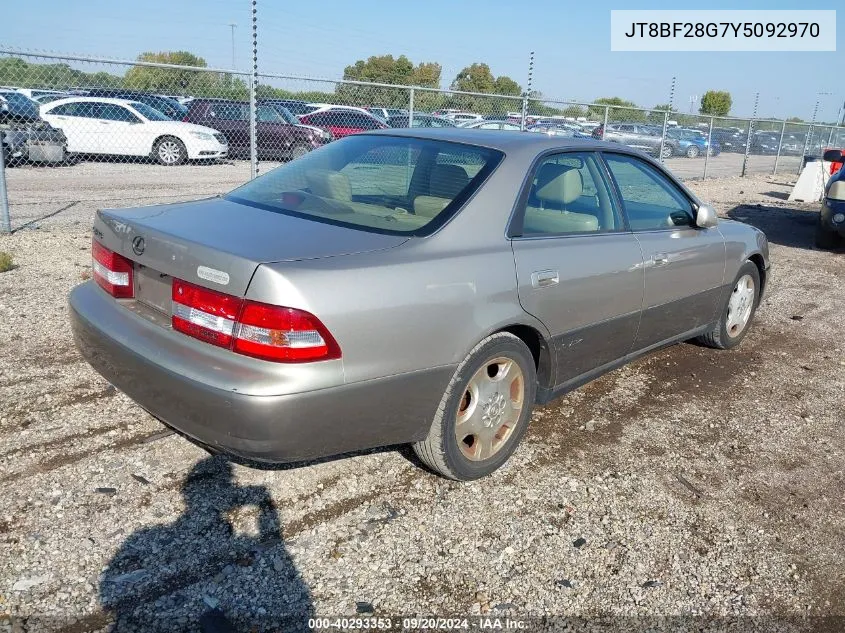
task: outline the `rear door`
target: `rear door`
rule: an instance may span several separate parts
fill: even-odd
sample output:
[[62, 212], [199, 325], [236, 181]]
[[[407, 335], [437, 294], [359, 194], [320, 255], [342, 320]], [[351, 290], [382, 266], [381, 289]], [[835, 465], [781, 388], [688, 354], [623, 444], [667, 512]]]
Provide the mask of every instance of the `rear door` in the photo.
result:
[[96, 103], [90, 102], [72, 102], [56, 106], [42, 117], [53, 126], [62, 130], [68, 140], [68, 146], [67, 151], [73, 153], [100, 153], [100, 138], [101, 130], [94, 111]]
[[553, 335], [555, 382], [559, 385], [575, 381], [578, 377], [626, 356], [632, 346], [639, 322], [643, 293], [643, 260], [639, 242], [627, 228], [603, 171], [600, 159], [594, 152], [566, 152], [545, 157], [536, 168], [529, 191], [523, 197], [511, 230], [520, 302], [525, 310], [542, 321]]
[[617, 187], [628, 222], [643, 250], [645, 281], [642, 321], [634, 345], [635, 349], [643, 349], [691, 331], [712, 321], [715, 317], [725, 270], [725, 243], [718, 228], [699, 228], [695, 226], [692, 201], [672, 179], [649, 161], [627, 154], [604, 152], [603, 156]]

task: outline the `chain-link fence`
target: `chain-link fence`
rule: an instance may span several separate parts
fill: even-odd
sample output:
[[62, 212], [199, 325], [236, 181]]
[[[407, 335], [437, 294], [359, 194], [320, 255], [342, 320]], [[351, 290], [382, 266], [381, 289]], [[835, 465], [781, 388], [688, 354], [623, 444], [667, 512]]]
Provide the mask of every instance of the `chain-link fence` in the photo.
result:
[[[661, 160], [682, 179], [696, 179], [762, 173], [798, 173], [806, 155], [819, 156], [824, 148], [845, 145], [845, 129], [816, 124], [706, 116], [607, 104], [549, 100], [371, 83], [317, 79], [268, 73], [253, 76], [241, 71], [27, 53], [0, 49], [0, 121], [5, 170], [0, 166], [0, 206], [8, 195], [16, 227], [34, 220], [57, 206], [84, 201], [104, 206], [183, 199], [224, 192], [285, 161], [291, 160], [343, 136], [373, 129], [419, 127], [464, 127], [472, 129], [514, 130], [565, 137], [596, 138], [637, 148]], [[9, 218], [8, 209], [0, 208], [0, 219]], [[34, 170], [14, 170], [20, 166], [33, 166]]]

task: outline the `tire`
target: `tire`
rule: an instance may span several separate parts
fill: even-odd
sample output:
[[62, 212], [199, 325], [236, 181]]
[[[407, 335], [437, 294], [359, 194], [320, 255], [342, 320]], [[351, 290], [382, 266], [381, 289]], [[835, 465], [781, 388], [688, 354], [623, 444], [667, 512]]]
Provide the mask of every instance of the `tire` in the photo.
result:
[[178, 138], [171, 136], [165, 136], [158, 139], [155, 143], [153, 149], [153, 157], [159, 164], [167, 166], [173, 166], [183, 164], [187, 158], [187, 151], [183, 142]]
[[[719, 320], [713, 330], [699, 337], [698, 340], [706, 346], [718, 349], [729, 349], [739, 345], [747, 333], [756, 312], [760, 297], [760, 274], [756, 264], [748, 260], [741, 267], [733, 283], [732, 289], [721, 309]], [[747, 285], [750, 281], [752, 285], [749, 295]]]
[[691, 145], [686, 149], [685, 153], [688, 158], [696, 158], [699, 156], [700, 152], [699, 148], [695, 145]]
[[[523, 341], [510, 333], [497, 333], [481, 341], [458, 367], [443, 396], [426, 439], [413, 445], [414, 450], [422, 462], [434, 471], [450, 479], [468, 481], [488, 475], [503, 465], [515, 450], [527, 427], [536, 393], [536, 369], [532, 354]], [[491, 378], [490, 371], [498, 372]], [[470, 430], [479, 430], [477, 435]]]
[[815, 237], [815, 244], [818, 249], [829, 250], [836, 248], [840, 242], [840, 238], [835, 232], [827, 230], [823, 225], [820, 217], [816, 226]]
[[672, 157], [674, 153], [672, 146], [668, 145], [663, 145], [662, 151], [658, 146], [658, 152], [661, 158], [666, 159]]
[[63, 161], [62, 165], [67, 166], [73, 166], [79, 163], [81, 159], [80, 155], [77, 153], [70, 153], [66, 152], [64, 161]]
[[297, 144], [291, 151], [290, 160], [294, 160], [300, 158], [310, 152], [311, 148], [307, 146], [302, 144]]

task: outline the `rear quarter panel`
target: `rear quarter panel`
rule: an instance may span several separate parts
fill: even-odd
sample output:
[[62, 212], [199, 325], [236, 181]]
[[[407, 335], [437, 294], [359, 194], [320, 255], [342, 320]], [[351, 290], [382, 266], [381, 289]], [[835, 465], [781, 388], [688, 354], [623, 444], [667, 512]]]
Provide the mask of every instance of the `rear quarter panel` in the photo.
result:
[[548, 338], [548, 333], [540, 323], [521, 309], [517, 296], [513, 258], [508, 240], [502, 236], [501, 242], [494, 247], [445, 252], [434, 247], [434, 243], [418, 239], [386, 252], [259, 266], [247, 292], [248, 298], [307, 310], [316, 315], [336, 338], [342, 350], [345, 380], [352, 382], [459, 363], [476, 343], [490, 333], [509, 325], [520, 324], [532, 326]]

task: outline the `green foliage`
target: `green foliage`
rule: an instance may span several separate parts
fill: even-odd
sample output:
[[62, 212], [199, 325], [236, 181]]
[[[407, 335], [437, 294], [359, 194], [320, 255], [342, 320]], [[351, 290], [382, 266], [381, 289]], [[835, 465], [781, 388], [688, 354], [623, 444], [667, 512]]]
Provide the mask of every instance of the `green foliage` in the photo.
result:
[[804, 121], [802, 118], [798, 117], [790, 117], [785, 120], [789, 123], [803, 123]]
[[732, 99], [730, 93], [726, 91], [721, 91], [709, 90], [702, 95], [699, 111], [702, 115], [725, 116], [729, 114], [732, 104]]
[[[134, 66], [125, 73], [124, 84], [126, 88], [160, 93], [193, 94], [207, 97], [209, 89], [216, 92], [224, 89], [224, 74], [196, 71], [139, 66]], [[190, 66], [203, 68], [208, 67], [204, 59], [186, 51], [145, 52], [139, 55], [137, 61], [144, 62]], [[233, 88], [230, 78], [229, 90]]]
[[[646, 111], [631, 109], [639, 107], [634, 102], [625, 100], [619, 97], [603, 97], [595, 100], [594, 104], [611, 106], [609, 113], [609, 121], [619, 121], [642, 122], [646, 122]], [[599, 119], [604, 118], [604, 108], [598, 108], [591, 105], [588, 109], [588, 116]]]
[[8, 253], [0, 251], [0, 273], [9, 271], [14, 268], [14, 264], [12, 256]]
[[451, 85], [452, 90], [468, 92], [489, 93], [494, 92], [495, 80], [490, 68], [486, 63], [473, 63], [473, 64], [461, 70], [456, 76]]
[[409, 85], [427, 87], [438, 87], [440, 82], [441, 65], [433, 62], [424, 62], [415, 66], [406, 56], [402, 55], [395, 59], [392, 55], [370, 56], [366, 61], [360, 60], [345, 68], [343, 78], [349, 80], [402, 85]]
[[54, 64], [36, 64], [30, 63], [20, 58], [10, 57], [2, 57], [0, 61], [0, 85], [9, 85], [26, 88], [45, 87], [60, 89], [83, 86], [116, 87], [122, 86], [123, 78], [103, 71], [88, 73], [72, 68], [67, 64], [62, 63]]
[[670, 108], [670, 104], [656, 104], [646, 116], [646, 122], [654, 124], [663, 124], [665, 117], [665, 113], [668, 109], [672, 112], [676, 112], [676, 108]]
[[494, 91], [496, 94], [505, 95], [518, 96], [522, 93], [521, 86], [516, 81], [506, 76], [498, 76], [494, 82]]

